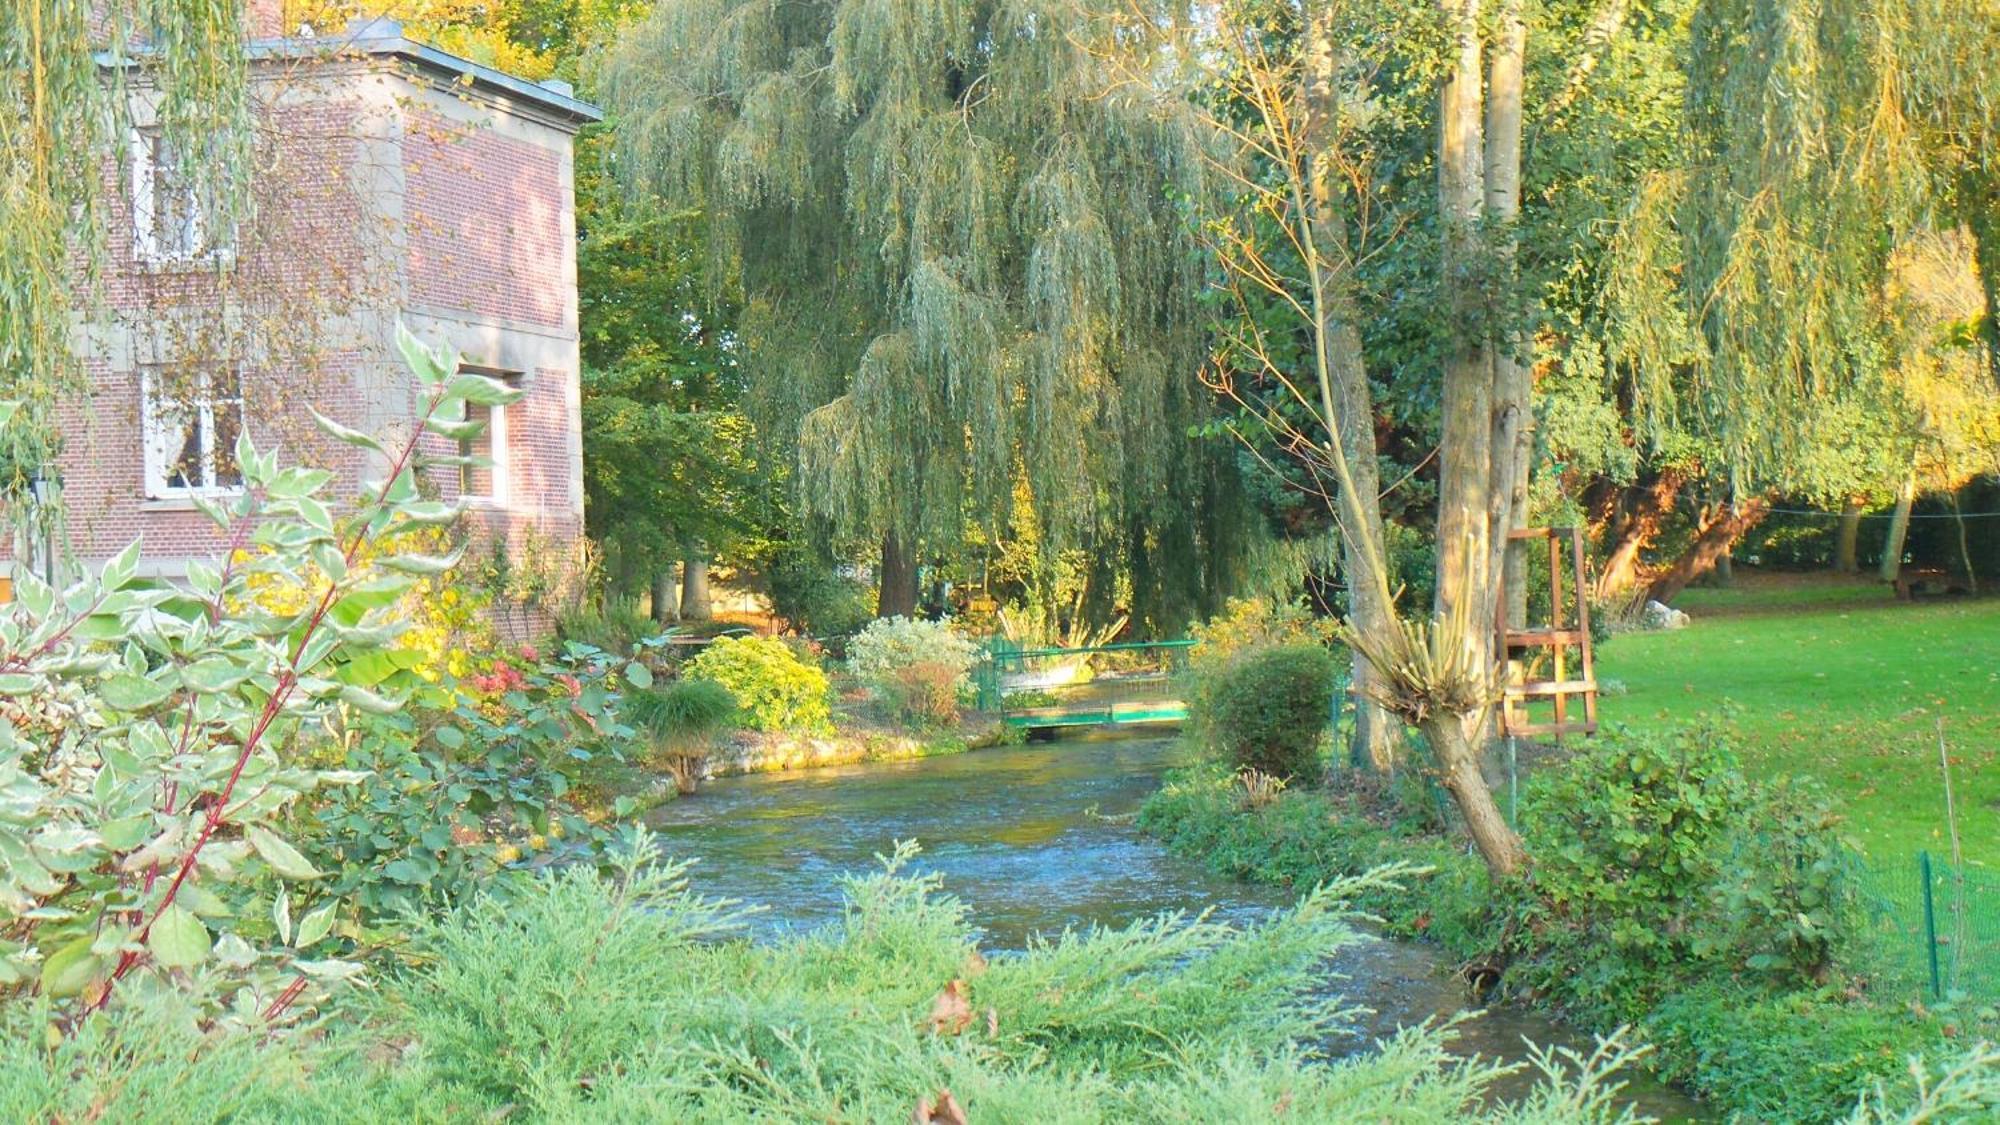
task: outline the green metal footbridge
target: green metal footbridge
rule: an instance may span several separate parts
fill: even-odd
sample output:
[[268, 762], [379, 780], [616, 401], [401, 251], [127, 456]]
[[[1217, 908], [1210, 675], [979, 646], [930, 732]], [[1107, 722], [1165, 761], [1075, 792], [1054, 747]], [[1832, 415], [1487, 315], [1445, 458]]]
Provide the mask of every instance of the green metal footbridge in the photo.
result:
[[1182, 722], [1188, 711], [1180, 695], [1181, 677], [1193, 640], [1121, 643], [1072, 648], [1019, 648], [1004, 640], [994, 640], [977, 672], [980, 709], [998, 714], [1008, 726], [1029, 729]]

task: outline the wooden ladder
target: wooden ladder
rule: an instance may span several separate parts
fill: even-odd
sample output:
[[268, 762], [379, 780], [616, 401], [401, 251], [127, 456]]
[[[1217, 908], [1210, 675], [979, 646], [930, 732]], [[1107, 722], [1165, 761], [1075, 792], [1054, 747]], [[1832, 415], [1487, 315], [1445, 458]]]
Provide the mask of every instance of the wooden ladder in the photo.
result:
[[[1545, 540], [1547, 544], [1550, 588], [1550, 621], [1543, 626], [1512, 627], [1507, 611], [1508, 600], [1503, 570], [1496, 608], [1496, 648], [1506, 670], [1531, 653], [1545, 649], [1552, 654], [1550, 678], [1517, 682], [1508, 674], [1502, 688], [1501, 735], [1517, 737], [1552, 736], [1559, 742], [1564, 734], [1593, 735], [1597, 728], [1597, 689], [1593, 668], [1588, 597], [1585, 593], [1583, 543], [1577, 527], [1515, 529], [1508, 534], [1511, 541]], [[1568, 541], [1569, 567], [1576, 605], [1574, 624], [1565, 625], [1562, 543]], [[1538, 722], [1528, 713], [1531, 703], [1550, 701], [1553, 713], [1550, 721]], [[1581, 721], [1571, 717], [1570, 700], [1580, 696], [1583, 713]], [[1570, 674], [1570, 649], [1578, 649], [1575, 675]]]

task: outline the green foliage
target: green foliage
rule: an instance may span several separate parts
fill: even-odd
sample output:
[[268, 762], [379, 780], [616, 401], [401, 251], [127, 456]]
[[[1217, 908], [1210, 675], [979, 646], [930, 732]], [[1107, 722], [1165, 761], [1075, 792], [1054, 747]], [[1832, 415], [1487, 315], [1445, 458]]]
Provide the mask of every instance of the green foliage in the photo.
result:
[[909, 549], [950, 550], [974, 527], [996, 534], [1012, 522], [1017, 483], [1024, 485], [1044, 559], [1081, 547], [1107, 559], [1170, 630], [1225, 584], [1242, 540], [1234, 455], [1190, 438], [1209, 406], [1191, 376], [1206, 356], [1210, 316], [1198, 300], [1209, 279], [1179, 189], [1204, 182], [1211, 164], [1202, 139], [1165, 126], [1151, 103], [1106, 95], [1113, 81], [1107, 62], [1090, 48], [1110, 11], [967, 1], [913, 14], [856, 1], [766, 10], [751, 0], [670, 0], [622, 44], [608, 68], [607, 101], [626, 120], [624, 166], [636, 182], [705, 217], [714, 292], [741, 291], [749, 412], [763, 441], [796, 454], [793, 477], [805, 513], [843, 538], [871, 541], [892, 530]]
[[1755, 1120], [1842, 1121], [1861, 1093], [1883, 1082], [1891, 1105], [1907, 1102], [1910, 1092], [1904, 1060], [1919, 1053], [1938, 1055], [1944, 1045], [1935, 1025], [1902, 1007], [1852, 1001], [1836, 993], [1748, 993], [1729, 982], [1705, 983], [1669, 998], [1647, 1017], [1644, 1030], [1659, 1043], [1667, 1078], [1691, 1083], [1721, 1103]]
[[624, 701], [623, 713], [636, 728], [662, 745], [691, 745], [704, 742], [728, 728], [737, 716], [738, 704], [733, 694], [720, 683], [701, 679], [683, 679], [646, 691], [634, 693]]
[[848, 642], [849, 667], [872, 692], [905, 720], [933, 727], [948, 724], [956, 718], [959, 700], [972, 690], [968, 672], [982, 659], [979, 646], [953, 628], [949, 621], [911, 620], [899, 616], [875, 620]]
[[830, 682], [819, 668], [800, 659], [790, 646], [773, 638], [752, 636], [718, 638], [685, 667], [683, 674], [686, 679], [711, 681], [725, 687], [736, 699], [745, 725], [757, 730], [825, 733], [831, 729]]
[[651, 744], [649, 759], [673, 778], [678, 792], [693, 794], [706, 772], [709, 754], [717, 738], [735, 725], [739, 712], [737, 700], [726, 687], [705, 679], [680, 679], [658, 688], [633, 694], [625, 703], [622, 711]]
[[[140, 584], [138, 544], [56, 591], [25, 572], [17, 577], [15, 602], [0, 613], [0, 673], [13, 721], [0, 728], [0, 773], [8, 799], [0, 807], [0, 927], [9, 934], [0, 969], [9, 984], [36, 977], [45, 996], [97, 999], [134, 970], [181, 972], [215, 959], [243, 998], [277, 993], [279, 979], [338, 982], [358, 968], [305, 948], [327, 938], [330, 909], [296, 930], [281, 919], [275, 944], [258, 951], [264, 905], [279, 882], [309, 884], [325, 876], [282, 832], [282, 813], [319, 788], [364, 781], [359, 771], [315, 768], [296, 749], [342, 709], [391, 714], [421, 657], [396, 658], [398, 637], [410, 624], [400, 602], [416, 579], [449, 570], [455, 558], [384, 550], [366, 567], [356, 565], [364, 550], [455, 519], [455, 507], [420, 499], [418, 482], [429, 467], [424, 435], [457, 436], [459, 403], [507, 404], [520, 393], [490, 379], [460, 372], [456, 355], [429, 350], [404, 331], [398, 341], [418, 384], [416, 424], [398, 447], [315, 415], [334, 440], [377, 454], [387, 466], [372, 496], [339, 521], [322, 495], [333, 473], [280, 465], [240, 434], [234, 451], [247, 487], [236, 497], [195, 501], [202, 515], [246, 547], [214, 566], [192, 561], [184, 588]], [[256, 582], [313, 575], [314, 595], [279, 609], [257, 602]]]
[[658, 634], [659, 626], [641, 610], [635, 599], [614, 594], [563, 608], [555, 617], [556, 634], [559, 639], [579, 643], [622, 655], [634, 655], [641, 641]]
[[1318, 751], [1329, 717], [1329, 703], [1339, 671], [1337, 660], [1323, 647], [1313, 644], [1287, 644], [1250, 649], [1210, 675], [1209, 680], [1190, 700], [1190, 720], [1211, 749], [1236, 766], [1308, 784], [1316, 783], [1322, 770]]
[[859, 630], [874, 617], [876, 592], [867, 584], [842, 573], [836, 563], [816, 551], [796, 545], [780, 551], [766, 568], [765, 574], [773, 612], [797, 632], [820, 638], [841, 637]]
[[1309, 1056], [1337, 1009], [1320, 991], [1326, 958], [1356, 937], [1342, 899], [1376, 885], [1366, 880], [1332, 884], [1250, 930], [1176, 916], [1059, 937], [1002, 960], [980, 958], [965, 910], [930, 878], [902, 874], [915, 848], [901, 847], [881, 874], [848, 880], [845, 923], [797, 940], [758, 945], [732, 935], [741, 912], [688, 890], [685, 864], [655, 862], [643, 837], [608, 876], [580, 867], [542, 874], [515, 895], [477, 901], [419, 925], [412, 966], [387, 980], [375, 1002], [353, 995], [312, 1034], [202, 1030], [166, 996], [148, 996], [111, 1009], [64, 1040], [45, 1039], [47, 1012], [26, 1004], [0, 1010], [0, 1114], [9, 1120], [228, 1121], [441, 1121], [513, 1116], [532, 1121], [900, 1120], [947, 1088], [973, 1121], [1260, 1120], [1276, 1105], [1307, 1121], [1611, 1123], [1620, 1119], [1605, 1078], [1631, 1055], [1615, 1046], [1592, 1061], [1568, 1060], [1516, 1106], [1489, 1108], [1488, 1089], [1504, 1068], [1447, 1055], [1448, 1030], [1422, 1026], [1391, 1037], [1377, 1053], [1328, 1063]]
[[1525, 804], [1522, 829], [1537, 859], [1513, 972], [1522, 983], [1617, 1022], [1633, 1018], [1685, 981], [1712, 974], [1747, 974], [1780, 989], [1823, 982], [1858, 923], [1856, 864], [1820, 794], [1800, 786], [1764, 787], [1747, 782], [1717, 731], [1692, 725], [1664, 734], [1621, 733], [1601, 740], [1573, 761], [1533, 779]]
[[461, 901], [505, 869], [531, 862], [596, 861], [610, 842], [610, 832], [586, 819], [570, 799], [572, 791], [593, 781], [596, 766], [618, 760], [630, 728], [618, 721], [623, 659], [574, 642], [546, 657], [499, 658], [489, 672], [415, 691], [410, 706], [390, 715], [347, 714], [340, 737], [320, 752], [350, 768], [369, 771], [369, 780], [299, 805], [290, 824], [305, 853], [329, 875], [322, 892], [352, 907], [361, 924], [380, 928], [417, 907]]
[[1218, 873], [1257, 883], [1304, 888], [1366, 872], [1390, 857], [1429, 870], [1409, 888], [1376, 887], [1362, 892], [1354, 904], [1384, 919], [1394, 932], [1431, 937], [1462, 957], [1483, 952], [1489, 887], [1483, 865], [1462, 846], [1444, 836], [1372, 818], [1362, 793], [1334, 784], [1314, 791], [1288, 787], [1261, 807], [1244, 802], [1232, 771], [1212, 765], [1176, 772], [1142, 807], [1137, 823], [1175, 853], [1200, 859]]
[[1246, 650], [1260, 646], [1306, 643], [1328, 644], [1333, 640], [1336, 622], [1319, 616], [1300, 603], [1260, 598], [1229, 598], [1221, 612], [1189, 629], [1189, 637], [1197, 643], [1189, 650], [1187, 668], [1196, 685], [1219, 672]]
[[[1688, 955], [1694, 919], [1719, 871], [1732, 821], [1745, 810], [1745, 784], [1728, 749], [1709, 731], [1696, 728], [1656, 736], [1618, 737], [1592, 743], [1574, 760], [1533, 780], [1523, 814], [1523, 832], [1536, 846], [1535, 890], [1556, 917], [1579, 929], [1579, 946], [1603, 946], [1611, 959], [1656, 969]], [[1607, 1000], [1619, 989], [1606, 987]]]

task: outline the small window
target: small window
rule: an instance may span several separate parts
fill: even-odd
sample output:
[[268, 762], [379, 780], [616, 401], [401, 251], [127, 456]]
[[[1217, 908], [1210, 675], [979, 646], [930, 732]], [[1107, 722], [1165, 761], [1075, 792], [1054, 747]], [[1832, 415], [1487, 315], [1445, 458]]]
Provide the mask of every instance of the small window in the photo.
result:
[[[479, 463], [459, 465], [458, 488], [460, 499], [476, 504], [502, 506], [507, 502], [509, 468], [507, 430], [507, 408], [463, 402], [461, 419], [483, 424], [477, 434], [459, 440], [457, 452], [464, 457], [475, 459]], [[520, 372], [472, 364], [462, 364], [460, 370], [481, 375], [512, 385], [519, 385]]]
[[221, 255], [226, 251], [225, 239], [211, 238], [209, 208], [188, 174], [187, 156], [164, 134], [156, 129], [142, 129], [137, 132], [134, 145], [132, 194], [135, 256], [151, 264], [192, 262]]
[[202, 372], [170, 378], [162, 371], [149, 371], [142, 378], [146, 494], [152, 499], [233, 493], [243, 488], [242, 474], [234, 453], [245, 420], [239, 377], [234, 371]]

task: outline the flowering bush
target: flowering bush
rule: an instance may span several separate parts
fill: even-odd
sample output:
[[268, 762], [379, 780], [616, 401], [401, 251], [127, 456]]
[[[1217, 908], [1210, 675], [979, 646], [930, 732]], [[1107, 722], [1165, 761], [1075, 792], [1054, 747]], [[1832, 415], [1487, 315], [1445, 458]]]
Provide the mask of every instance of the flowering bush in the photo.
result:
[[718, 638], [684, 668], [683, 678], [718, 683], [735, 697], [744, 725], [758, 730], [821, 733], [831, 731], [830, 683], [822, 670], [802, 660], [789, 646], [774, 638], [756, 636]]
[[[418, 579], [448, 572], [456, 559], [406, 551], [376, 554], [372, 566], [358, 566], [370, 546], [454, 520], [455, 507], [422, 499], [417, 483], [434, 459], [422, 451], [426, 432], [453, 440], [477, 431], [459, 418], [461, 404], [501, 405], [519, 396], [504, 384], [460, 371], [456, 356], [430, 351], [404, 332], [399, 344], [419, 383], [415, 426], [395, 447], [316, 415], [331, 437], [377, 457], [385, 468], [353, 515], [338, 521], [322, 494], [335, 476], [329, 471], [286, 466], [239, 433], [234, 453], [246, 487], [233, 498], [196, 498], [195, 505], [233, 544], [216, 565], [189, 563], [184, 588], [141, 583], [138, 544], [58, 590], [20, 572], [14, 601], [0, 616], [0, 813], [0, 986], [35, 981], [43, 996], [102, 1007], [120, 980], [136, 974], [221, 981], [229, 1017], [246, 1021], [281, 1017], [307, 990], [351, 977], [360, 967], [325, 955], [338, 903], [328, 900], [294, 919], [289, 892], [326, 877], [285, 832], [283, 814], [310, 792], [365, 779], [360, 771], [318, 768], [297, 751], [347, 709], [387, 716], [406, 706], [392, 680], [408, 670], [372, 654], [394, 653], [408, 623], [399, 607]], [[260, 606], [252, 583], [259, 578], [311, 581], [313, 592], [293, 605]]]
[[618, 759], [633, 730], [617, 716], [633, 678], [647, 678], [624, 659], [587, 646], [571, 644], [545, 656], [529, 645], [461, 681], [419, 686], [407, 707], [392, 715], [346, 714], [339, 743], [330, 750], [351, 767], [367, 767], [370, 783], [300, 806], [297, 835], [310, 859], [330, 874], [324, 890], [353, 904], [355, 920], [375, 924], [409, 907], [457, 899], [504, 867], [561, 860], [595, 860], [612, 838], [608, 829], [594, 824], [565, 799], [599, 762]]
[[969, 672], [983, 656], [975, 643], [953, 629], [948, 621], [913, 620], [899, 616], [873, 621], [848, 643], [849, 667], [876, 695], [906, 718], [930, 724], [945, 724], [956, 718], [959, 699], [970, 689]]

